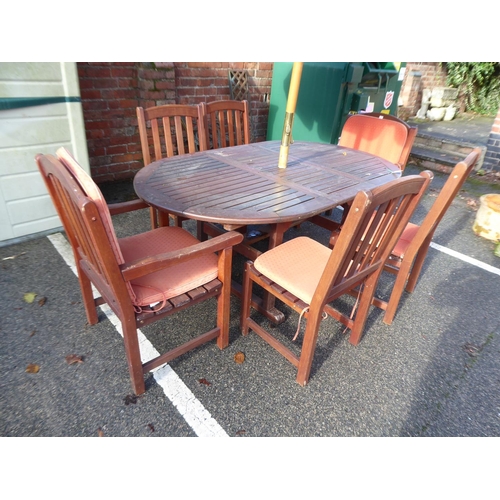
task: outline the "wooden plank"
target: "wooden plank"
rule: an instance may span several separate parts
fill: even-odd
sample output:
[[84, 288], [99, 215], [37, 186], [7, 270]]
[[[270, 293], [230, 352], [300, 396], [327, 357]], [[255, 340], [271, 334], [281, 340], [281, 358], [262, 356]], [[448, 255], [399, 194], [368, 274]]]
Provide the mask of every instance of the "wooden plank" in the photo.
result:
[[400, 176], [400, 170], [394, 165], [380, 158], [357, 151], [328, 144], [296, 142], [291, 145], [289, 155], [289, 166], [285, 169], [278, 169], [279, 141], [271, 141], [183, 155], [157, 162], [140, 171], [135, 178], [135, 188], [141, 198], [162, 210], [184, 217], [230, 225], [267, 224], [300, 221], [351, 200], [360, 189], [368, 189], [385, 183]]

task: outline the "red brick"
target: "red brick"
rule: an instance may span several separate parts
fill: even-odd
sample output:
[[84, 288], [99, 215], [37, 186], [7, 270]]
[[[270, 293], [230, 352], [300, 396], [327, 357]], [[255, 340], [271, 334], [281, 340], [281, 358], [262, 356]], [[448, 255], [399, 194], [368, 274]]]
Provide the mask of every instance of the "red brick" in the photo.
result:
[[111, 77], [111, 69], [108, 67], [103, 67], [87, 66], [84, 71], [85, 71], [85, 77], [94, 79], [99, 78], [107, 78]]
[[111, 89], [105, 89], [101, 90], [103, 99], [132, 99], [136, 98], [137, 93], [136, 89], [125, 89], [113, 88]]
[[161, 81], [156, 81], [155, 84], [155, 88], [158, 90], [175, 90], [175, 82], [174, 82], [170, 80], [163, 80]]
[[132, 78], [136, 76], [136, 71], [134, 67], [127, 68], [123, 67], [115, 67], [111, 68], [111, 76], [115, 78]]

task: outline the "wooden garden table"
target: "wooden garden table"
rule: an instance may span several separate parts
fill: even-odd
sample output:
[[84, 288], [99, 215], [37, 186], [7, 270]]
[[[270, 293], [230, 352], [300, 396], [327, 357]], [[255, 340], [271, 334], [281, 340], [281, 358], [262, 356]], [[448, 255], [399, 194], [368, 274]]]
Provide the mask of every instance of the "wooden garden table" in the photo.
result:
[[[402, 176], [397, 166], [379, 157], [337, 145], [296, 141], [289, 146], [287, 168], [277, 168], [281, 141], [267, 141], [170, 157], [152, 163], [140, 170], [134, 178], [134, 189], [139, 197], [160, 211], [196, 220], [220, 224], [229, 231], [247, 225], [273, 225], [268, 248], [272, 248], [282, 242], [284, 232], [292, 225], [320, 214], [352, 200], [358, 191], [372, 189]], [[264, 314], [278, 324], [284, 316], [275, 309], [271, 299], [265, 298], [258, 308]], [[253, 260], [259, 253], [256, 249], [242, 244], [236, 250]]]

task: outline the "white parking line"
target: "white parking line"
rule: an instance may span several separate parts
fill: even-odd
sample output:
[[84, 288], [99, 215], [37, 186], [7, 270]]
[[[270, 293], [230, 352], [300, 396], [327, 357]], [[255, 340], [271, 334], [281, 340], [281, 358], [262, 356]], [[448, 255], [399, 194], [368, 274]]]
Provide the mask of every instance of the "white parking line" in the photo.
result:
[[430, 246], [435, 249], [442, 252], [454, 257], [485, 270], [494, 274], [500, 275], [500, 269], [463, 254], [447, 248], [435, 243], [431, 242]]
[[[204, 407], [167, 363], [152, 371], [156, 381], [162, 388], [165, 394], [183, 417], [192, 430], [200, 437], [227, 437], [229, 436]], [[77, 272], [71, 247], [61, 232], [47, 236], [48, 238], [77, 277]], [[139, 329], [138, 334], [142, 361], [144, 362], [156, 357], [159, 353]], [[106, 303], [100, 307], [119, 333], [123, 335], [120, 321]], [[100, 295], [94, 287], [94, 297]]]

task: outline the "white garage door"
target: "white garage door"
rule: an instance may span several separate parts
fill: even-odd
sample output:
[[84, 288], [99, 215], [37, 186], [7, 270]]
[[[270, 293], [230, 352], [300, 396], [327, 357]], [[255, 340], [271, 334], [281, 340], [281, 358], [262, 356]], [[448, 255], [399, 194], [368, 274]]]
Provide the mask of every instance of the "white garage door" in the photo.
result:
[[70, 150], [84, 168], [90, 173], [76, 63], [5, 63], [0, 62], [0, 245], [5, 245], [35, 234], [59, 228], [61, 224], [34, 161], [37, 153], [53, 153], [62, 146]]

